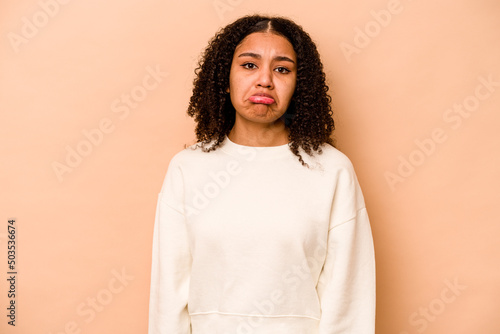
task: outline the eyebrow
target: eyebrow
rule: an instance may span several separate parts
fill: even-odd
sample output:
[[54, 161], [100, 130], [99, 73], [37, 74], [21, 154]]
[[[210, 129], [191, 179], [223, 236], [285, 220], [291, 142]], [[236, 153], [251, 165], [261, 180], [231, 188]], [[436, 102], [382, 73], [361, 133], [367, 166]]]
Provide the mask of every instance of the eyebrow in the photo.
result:
[[[260, 59], [262, 58], [260, 54], [255, 53], [251, 52], [246, 52], [241, 54], [237, 57], [246, 57], [246, 56], [255, 58]], [[295, 62], [291, 59], [289, 57], [283, 56], [277, 56], [272, 60], [283, 61], [287, 61], [292, 63], [295, 64]]]

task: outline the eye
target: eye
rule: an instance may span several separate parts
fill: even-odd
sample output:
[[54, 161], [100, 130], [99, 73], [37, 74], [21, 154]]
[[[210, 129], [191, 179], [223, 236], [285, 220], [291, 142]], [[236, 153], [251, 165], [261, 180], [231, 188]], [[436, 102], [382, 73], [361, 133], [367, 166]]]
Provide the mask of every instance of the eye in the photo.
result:
[[278, 72], [282, 74], [286, 74], [290, 72], [291, 72], [291, 71], [284, 67], [277, 67], [279, 68], [274, 69]]
[[244, 68], [249, 69], [255, 69], [256, 67], [256, 65], [252, 63], [247, 63], [240, 65]]

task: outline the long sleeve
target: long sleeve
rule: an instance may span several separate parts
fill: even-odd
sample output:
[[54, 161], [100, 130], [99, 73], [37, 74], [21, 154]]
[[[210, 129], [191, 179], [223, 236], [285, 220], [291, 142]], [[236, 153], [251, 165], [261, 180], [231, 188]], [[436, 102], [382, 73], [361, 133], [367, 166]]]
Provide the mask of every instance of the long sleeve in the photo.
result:
[[340, 193], [333, 208], [334, 211], [344, 213], [349, 212], [350, 217], [342, 221], [333, 221], [328, 232], [327, 250], [325, 262], [318, 282], [317, 289], [321, 307], [321, 315], [319, 327], [319, 334], [375, 334], [375, 260], [372, 234], [368, 216], [357, 180], [353, 171], [351, 169], [349, 180], [340, 186]]
[[154, 227], [153, 239], [150, 296], [149, 311], [149, 334], [191, 334], [190, 318], [187, 307], [192, 259], [189, 246], [185, 218], [180, 201], [182, 197], [182, 188], [180, 172], [171, 161], [161, 192], [158, 197]]

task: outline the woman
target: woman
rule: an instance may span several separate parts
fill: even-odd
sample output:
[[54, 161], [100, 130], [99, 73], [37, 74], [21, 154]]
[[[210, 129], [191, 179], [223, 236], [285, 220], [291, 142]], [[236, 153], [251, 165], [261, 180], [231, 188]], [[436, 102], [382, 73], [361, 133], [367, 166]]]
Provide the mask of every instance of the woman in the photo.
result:
[[362, 193], [349, 159], [335, 148], [331, 136], [334, 126], [324, 73], [317, 49], [308, 34], [289, 19], [254, 15], [241, 18], [218, 32], [206, 48], [198, 68], [188, 112], [197, 121], [196, 134], [198, 143], [177, 153], [171, 160], [158, 201], [154, 231], [149, 323], [149, 334], [215, 334], [280, 333], [293, 334], [374, 333], [375, 307], [375, 264], [371, 231]]

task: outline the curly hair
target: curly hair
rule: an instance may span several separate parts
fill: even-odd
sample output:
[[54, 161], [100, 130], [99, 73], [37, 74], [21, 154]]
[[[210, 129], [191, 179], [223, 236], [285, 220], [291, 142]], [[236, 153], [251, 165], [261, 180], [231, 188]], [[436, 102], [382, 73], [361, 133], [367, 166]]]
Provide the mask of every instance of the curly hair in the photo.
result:
[[[210, 41], [203, 53], [195, 71], [194, 87], [187, 112], [189, 116], [194, 117], [196, 124], [195, 130], [198, 143], [201, 143], [203, 152], [209, 152], [215, 150], [229, 133], [235, 123], [235, 110], [226, 91], [229, 86], [229, 77], [233, 56], [235, 49], [246, 36], [256, 32], [270, 32], [285, 38], [290, 42], [297, 56], [297, 68], [296, 87], [289, 106], [283, 117], [288, 132], [289, 147], [303, 165], [309, 168], [299, 153], [299, 146], [312, 157], [312, 150], [322, 153], [321, 145], [326, 142], [335, 148], [335, 141], [330, 137], [334, 129], [334, 124], [332, 108], [324, 71], [316, 46], [309, 35], [298, 25], [287, 18], [256, 15], [247, 15], [220, 29]], [[207, 149], [204, 145], [213, 141], [213, 145]]]

